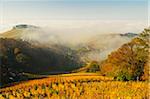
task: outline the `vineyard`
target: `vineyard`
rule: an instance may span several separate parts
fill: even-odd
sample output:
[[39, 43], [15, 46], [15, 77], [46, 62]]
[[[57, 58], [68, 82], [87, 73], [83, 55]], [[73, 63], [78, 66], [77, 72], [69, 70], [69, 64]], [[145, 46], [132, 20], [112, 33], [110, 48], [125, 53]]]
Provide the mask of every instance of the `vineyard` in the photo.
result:
[[115, 98], [122, 99], [147, 99], [149, 98], [148, 89], [148, 82], [135, 82], [131, 81], [127, 82], [115, 81], [111, 78], [100, 76], [96, 74], [83, 74], [79, 73], [81, 74], [70, 74], [54, 76], [50, 76], [46, 78], [28, 81], [26, 82], [22, 82], [13, 86], [0, 89], [0, 99], [47, 99], [117, 99]]

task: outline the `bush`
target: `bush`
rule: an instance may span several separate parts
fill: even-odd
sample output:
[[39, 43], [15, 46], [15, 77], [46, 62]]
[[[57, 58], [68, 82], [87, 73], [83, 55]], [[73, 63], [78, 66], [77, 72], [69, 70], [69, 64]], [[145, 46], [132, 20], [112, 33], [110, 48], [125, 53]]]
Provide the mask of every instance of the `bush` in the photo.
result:
[[133, 76], [126, 72], [120, 72], [116, 78], [116, 80], [121, 81], [127, 81], [134, 80], [133, 77]]
[[90, 64], [90, 68], [87, 69], [87, 72], [95, 72], [100, 70], [99, 67], [99, 66], [98, 62], [94, 61], [93, 60]]

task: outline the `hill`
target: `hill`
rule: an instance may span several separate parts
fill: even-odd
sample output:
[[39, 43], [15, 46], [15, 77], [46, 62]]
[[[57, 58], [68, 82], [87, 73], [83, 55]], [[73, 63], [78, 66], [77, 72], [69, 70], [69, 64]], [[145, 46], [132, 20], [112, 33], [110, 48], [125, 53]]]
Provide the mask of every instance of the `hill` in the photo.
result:
[[[149, 76], [150, 76], [149, 72], [150, 70], [148, 69], [149, 65], [149, 54], [150, 56], [149, 49], [149, 45], [150, 29], [148, 28], [146, 29], [144, 29], [144, 30], [140, 35], [135, 38], [134, 38], [129, 42], [122, 45], [121, 47], [114, 51], [109, 54], [107, 59], [102, 63], [101, 67], [101, 71], [103, 74], [104, 75], [116, 77], [117, 80], [145, 80], [149, 80]], [[144, 79], [143, 78], [144, 75]]]
[[20, 24], [18, 25], [17, 25], [13, 27], [10, 30], [0, 34], [0, 38], [7, 38], [16, 39], [20, 39], [24, 41], [26, 41], [30, 43], [38, 45], [38, 44], [51, 47], [51, 45], [61, 45], [62, 42], [58, 36], [53, 33], [50, 32], [43, 29], [43, 28], [36, 26], [24, 24]]
[[[77, 55], [76, 54], [75, 55], [73, 50], [64, 47], [61, 49], [67, 49], [69, 50], [71, 54], [62, 53], [61, 51], [54, 50], [47, 47], [41, 47], [37, 46], [25, 41], [20, 40], [8, 39], [2, 39], [1, 37], [0, 42], [0, 47], [1, 53], [0, 51], [1, 67], [1, 74], [2, 84], [5, 83], [11, 82], [12, 81], [18, 81], [19, 78], [16, 80], [15, 79], [19, 74], [24, 72], [38, 74], [51, 74], [66, 73], [71, 71], [80, 67], [82, 63], [79, 59]], [[4, 83], [3, 81], [4, 79]]]

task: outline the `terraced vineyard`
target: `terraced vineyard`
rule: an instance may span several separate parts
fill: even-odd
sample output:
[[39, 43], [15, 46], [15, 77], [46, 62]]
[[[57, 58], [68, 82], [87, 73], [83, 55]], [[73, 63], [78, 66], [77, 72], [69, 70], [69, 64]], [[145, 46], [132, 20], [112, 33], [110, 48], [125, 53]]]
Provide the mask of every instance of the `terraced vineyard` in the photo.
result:
[[54, 76], [50, 76], [46, 78], [34, 80], [29, 81], [20, 83], [13, 86], [1, 89], [0, 90], [0, 99], [25, 99], [23, 98], [30, 99], [111, 99], [121, 98], [124, 99], [133, 99], [131, 98], [138, 99], [147, 99], [149, 98], [148, 89], [148, 82], [129, 82], [113, 81], [113, 78], [111, 78], [100, 76], [96, 74], [84, 73], [84, 74], [79, 73], [75, 74], [70, 74]]

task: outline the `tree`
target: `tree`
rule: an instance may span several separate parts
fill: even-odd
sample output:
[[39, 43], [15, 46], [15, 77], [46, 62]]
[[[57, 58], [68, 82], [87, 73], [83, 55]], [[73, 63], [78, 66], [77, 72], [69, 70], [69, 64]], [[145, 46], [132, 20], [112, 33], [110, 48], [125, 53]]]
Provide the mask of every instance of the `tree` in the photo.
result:
[[116, 51], [112, 52], [104, 62], [101, 67], [101, 71], [104, 75], [116, 77], [118, 81], [119, 80], [136, 80], [142, 76], [143, 72], [144, 68], [143, 70], [145, 64], [148, 60], [149, 51], [149, 37], [150, 31], [149, 29], [145, 29], [139, 36], [131, 40], [132, 41], [123, 45]]
[[29, 58], [25, 55], [21, 53], [17, 55], [16, 54], [16, 59], [18, 63], [26, 63], [28, 59]]
[[99, 63], [97, 61], [93, 61], [89, 63], [89, 69], [88, 67], [87, 72], [94, 72], [99, 71]]
[[144, 64], [143, 76], [142, 74], [141, 79], [142, 80], [149, 80], [150, 78], [149, 79], [150, 75], [150, 69], [149, 65], [150, 63], [148, 62]]

